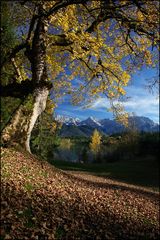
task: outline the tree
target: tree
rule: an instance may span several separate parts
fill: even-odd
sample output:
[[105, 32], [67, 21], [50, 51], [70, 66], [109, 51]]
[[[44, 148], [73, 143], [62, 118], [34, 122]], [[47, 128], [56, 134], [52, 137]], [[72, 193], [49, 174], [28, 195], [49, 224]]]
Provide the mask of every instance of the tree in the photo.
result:
[[[22, 100], [20, 105], [5, 128], [2, 133], [2, 140], [8, 144], [10, 142], [18, 142], [30, 151], [29, 145], [31, 133], [38, 116], [44, 111], [48, 95], [50, 90], [56, 98], [65, 93], [70, 93], [75, 104], [97, 97], [102, 93], [112, 100], [125, 94], [123, 87], [127, 85], [130, 79], [130, 73], [144, 65], [151, 66], [155, 63], [156, 56], [155, 52], [155, 48], [158, 44], [158, 19], [159, 15], [158, 6], [158, 1], [136, 0], [127, 1], [103, 0], [84, 0], [24, 1], [19, 1], [7, 2], [12, 12], [13, 20], [17, 26], [17, 35], [20, 42], [6, 54], [2, 62], [2, 69], [12, 63], [14, 70], [14, 76], [11, 82], [7, 86], [1, 85], [2, 96], [7, 96], [19, 98]], [[78, 77], [80, 81], [73, 82]]]
[[91, 138], [90, 148], [92, 152], [95, 156], [97, 156], [100, 150], [101, 140], [102, 137], [101, 136], [97, 129], [95, 129]]

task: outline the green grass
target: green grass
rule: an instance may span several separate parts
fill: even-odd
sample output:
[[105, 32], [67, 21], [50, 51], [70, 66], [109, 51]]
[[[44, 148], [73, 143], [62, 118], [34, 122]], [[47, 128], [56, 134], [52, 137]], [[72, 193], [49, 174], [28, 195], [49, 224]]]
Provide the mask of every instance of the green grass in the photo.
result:
[[94, 175], [104, 177], [108, 177], [128, 183], [145, 187], [149, 187], [155, 190], [158, 190], [159, 186], [159, 172], [158, 161], [151, 159], [139, 159], [141, 160], [136, 160], [120, 161], [112, 163], [101, 164], [93, 163], [84, 164], [80, 163], [76, 163], [61, 161], [54, 161], [52, 162], [54, 166], [58, 168], [63, 170], [76, 171], [84, 171], [89, 172]]
[[25, 183], [24, 187], [26, 190], [26, 191], [30, 192], [34, 190], [34, 186], [29, 182], [28, 182], [26, 183]]

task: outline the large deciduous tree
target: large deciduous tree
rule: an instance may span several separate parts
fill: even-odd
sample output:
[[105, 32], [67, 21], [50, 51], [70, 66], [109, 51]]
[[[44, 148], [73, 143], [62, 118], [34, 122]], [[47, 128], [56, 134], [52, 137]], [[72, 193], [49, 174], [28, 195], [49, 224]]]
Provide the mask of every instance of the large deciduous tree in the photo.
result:
[[32, 130], [38, 116], [42, 113], [45, 108], [50, 89], [55, 96], [66, 93], [71, 93], [73, 98], [74, 103], [80, 102], [87, 99], [91, 100], [100, 94], [104, 94], [111, 99], [117, 98], [121, 95], [125, 94], [123, 87], [127, 85], [130, 79], [130, 74], [137, 69], [144, 65], [153, 67], [156, 63], [155, 51], [158, 41], [158, 1], [136, 0], [55, 0], [53, 1], [15, 1], [7, 2], [10, 8], [13, 21], [17, 27], [17, 32], [18, 44], [9, 50], [5, 55], [2, 62], [2, 71], [8, 64], [12, 64], [14, 72], [14, 77], [8, 85], [1, 85], [1, 93], [3, 97], [10, 96], [22, 99], [21, 103], [2, 133], [2, 140], [7, 143], [12, 142], [18, 142], [30, 151], [29, 141]]

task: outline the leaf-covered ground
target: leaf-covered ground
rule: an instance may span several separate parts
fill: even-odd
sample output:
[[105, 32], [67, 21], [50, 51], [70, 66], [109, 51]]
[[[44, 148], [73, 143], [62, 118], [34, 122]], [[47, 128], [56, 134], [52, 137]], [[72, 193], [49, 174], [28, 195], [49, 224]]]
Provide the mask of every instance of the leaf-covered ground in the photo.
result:
[[75, 239], [90, 240], [135, 239], [159, 239], [159, 198], [158, 193], [109, 179], [105, 179], [89, 175], [88, 173], [60, 171], [49, 164], [39, 160], [34, 156], [22, 152], [14, 149], [2, 149], [1, 169], [1, 239], [12, 239], [21, 240], [25, 239], [32, 240], [32, 239], [43, 240], [66, 239], [70, 240]]

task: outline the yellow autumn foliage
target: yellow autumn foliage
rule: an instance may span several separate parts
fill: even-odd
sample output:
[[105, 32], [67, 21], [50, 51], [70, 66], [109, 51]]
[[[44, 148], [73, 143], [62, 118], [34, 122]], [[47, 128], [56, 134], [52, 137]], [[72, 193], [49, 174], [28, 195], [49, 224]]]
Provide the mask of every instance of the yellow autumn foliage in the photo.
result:
[[[73, 97], [72, 99], [74, 104], [93, 99], [99, 95], [103, 94], [112, 100], [121, 97], [126, 93], [124, 88], [129, 84], [132, 74], [135, 70], [140, 69], [143, 65], [150, 67], [155, 64], [154, 55], [151, 51], [151, 47], [156, 45], [158, 37], [157, 27], [159, 22], [158, 15], [157, 1], [144, 1], [141, 8], [137, 7], [136, 1], [88, 1], [83, 3], [74, 1], [43, 1], [38, 1], [42, 5], [46, 13], [57, 7], [57, 9], [51, 14], [47, 18], [49, 26], [49, 30], [46, 37], [46, 59], [48, 74], [48, 78], [53, 84], [52, 92], [56, 100], [69, 92]], [[26, 4], [28, 8], [24, 8], [21, 12], [27, 12], [24, 16], [20, 15], [21, 22], [30, 22], [34, 8]], [[26, 63], [23, 64], [21, 58], [17, 56], [19, 65], [21, 65], [21, 71], [24, 78], [30, 74], [26, 68]], [[31, 44], [33, 39], [34, 32], [33, 30], [29, 43]], [[33, 5], [37, 6], [37, 0], [32, 2]], [[22, 36], [24, 41], [27, 34]], [[109, 12], [108, 9], [112, 9], [113, 12]], [[81, 81], [75, 81], [78, 77]], [[65, 6], [58, 8], [61, 4]], [[96, 21], [99, 22], [93, 27]], [[102, 11], [104, 16], [101, 16]], [[18, 10], [20, 13], [20, 6]]]
[[90, 148], [93, 153], [96, 154], [98, 153], [100, 149], [101, 141], [102, 136], [101, 135], [98, 131], [99, 130], [95, 129], [91, 138]]

